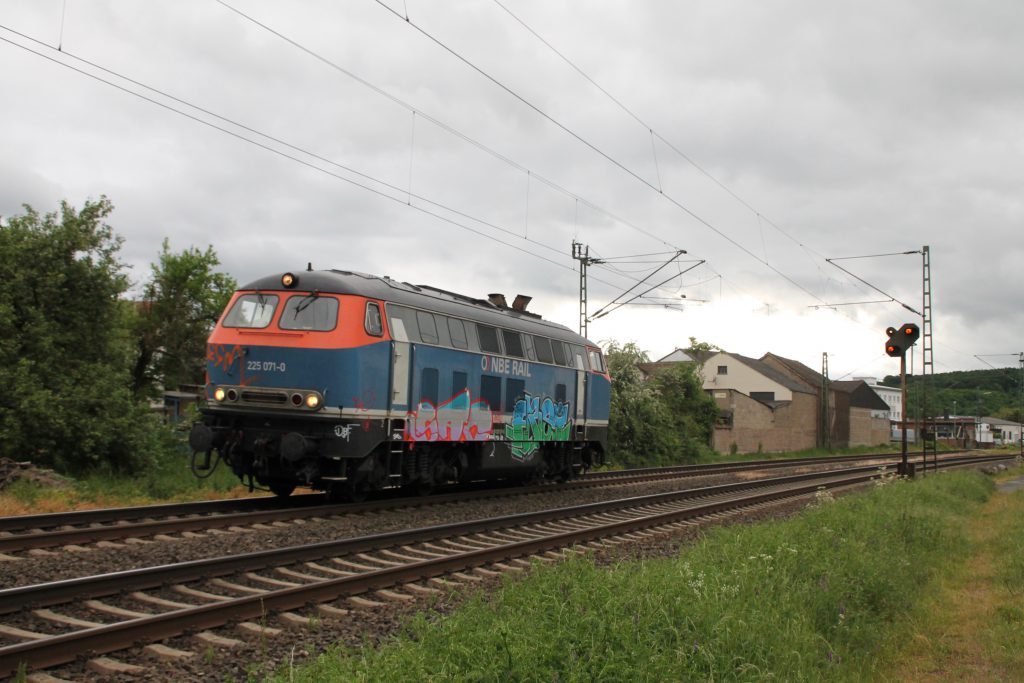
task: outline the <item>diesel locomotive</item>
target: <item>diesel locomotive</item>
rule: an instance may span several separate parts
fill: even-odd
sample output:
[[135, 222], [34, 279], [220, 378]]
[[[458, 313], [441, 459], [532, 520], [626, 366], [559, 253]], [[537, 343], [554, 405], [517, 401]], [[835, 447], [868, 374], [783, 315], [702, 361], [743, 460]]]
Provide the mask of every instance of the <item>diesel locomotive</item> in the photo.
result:
[[526, 310], [530, 298], [519, 295], [510, 307], [500, 294], [478, 299], [434, 288], [356, 272], [308, 269], [260, 278], [236, 291], [208, 340], [206, 402], [189, 435], [193, 471], [201, 477], [223, 460], [243, 481], [286, 497], [299, 485], [327, 491], [336, 498], [361, 499], [370, 491], [404, 486], [423, 494], [448, 482], [565, 480], [603, 462], [607, 441], [610, 381], [600, 349], [582, 336]]

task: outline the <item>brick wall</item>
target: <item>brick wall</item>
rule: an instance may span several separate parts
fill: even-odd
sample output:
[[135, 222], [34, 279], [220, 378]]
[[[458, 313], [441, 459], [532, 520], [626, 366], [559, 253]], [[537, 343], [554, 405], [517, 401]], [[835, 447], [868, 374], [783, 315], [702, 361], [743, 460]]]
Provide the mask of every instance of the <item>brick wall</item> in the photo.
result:
[[792, 451], [815, 447], [816, 443], [816, 426], [817, 404], [815, 396], [810, 394], [793, 393], [793, 400], [772, 407], [733, 390], [714, 390], [710, 392], [721, 410], [732, 411], [731, 426], [716, 426], [712, 446], [717, 453], [729, 453], [734, 442], [739, 453]]
[[847, 445], [851, 447], [860, 446], [874, 446], [882, 444], [887, 444], [890, 440], [890, 423], [887, 415], [883, 417], [872, 417], [872, 410], [867, 408], [849, 408], [849, 440]]

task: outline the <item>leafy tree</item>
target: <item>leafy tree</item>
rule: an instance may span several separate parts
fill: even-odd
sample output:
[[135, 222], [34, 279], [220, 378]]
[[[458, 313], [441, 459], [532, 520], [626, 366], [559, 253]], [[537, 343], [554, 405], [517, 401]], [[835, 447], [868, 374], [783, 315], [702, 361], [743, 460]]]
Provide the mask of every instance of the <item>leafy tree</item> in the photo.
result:
[[695, 460], [706, 450], [715, 415], [715, 405], [703, 392], [697, 368], [691, 364], [682, 363], [663, 370], [645, 382], [637, 365], [648, 361], [648, 355], [634, 343], [620, 345], [612, 341], [605, 350], [612, 381], [609, 439], [610, 461], [625, 466], [645, 466], [671, 464]]
[[63, 201], [59, 212], [42, 215], [26, 205], [24, 215], [12, 217], [0, 229], [0, 371], [0, 455], [20, 460], [27, 459], [68, 472], [79, 472], [100, 467], [127, 472], [142, 465], [167, 442], [158, 420], [132, 397], [128, 380], [129, 338], [126, 332], [126, 308], [119, 298], [129, 285], [117, 256], [122, 241], [104, 221], [114, 207], [105, 196], [98, 201], [86, 201], [80, 212]]
[[1024, 415], [1019, 407], [1005, 407], [995, 412], [994, 417], [1010, 421], [1019, 422], [1024, 421], [1022, 418]]
[[[946, 414], [974, 415], [1004, 417], [1008, 414], [1018, 414], [1021, 400], [1022, 371], [1018, 368], [1005, 368], [937, 373], [927, 379], [927, 400], [926, 411], [929, 416], [941, 416]], [[907, 377], [908, 389], [908, 414], [913, 417], [919, 414], [919, 406], [922, 400], [922, 375], [913, 375]], [[899, 376], [886, 376], [881, 384], [899, 387]]]
[[711, 438], [718, 411], [716, 404], [703, 390], [703, 379], [700, 374], [701, 365], [689, 363], [678, 363], [657, 373], [651, 380], [657, 389], [661, 402], [669, 417], [674, 432], [679, 436], [681, 453], [686, 460], [696, 460], [706, 451]]
[[689, 345], [685, 350], [688, 354], [703, 353], [712, 353], [722, 351], [721, 347], [707, 342], [699, 342], [696, 337], [691, 336], [689, 339]]
[[172, 390], [184, 384], [203, 384], [207, 336], [236, 288], [236, 281], [226, 274], [214, 271], [220, 263], [211, 245], [204, 252], [192, 246], [179, 253], [171, 253], [169, 241], [164, 239], [158, 263], [152, 265], [151, 279], [145, 286], [144, 300], [136, 309], [137, 353], [132, 373], [134, 391], [141, 396], [153, 392], [160, 386]]

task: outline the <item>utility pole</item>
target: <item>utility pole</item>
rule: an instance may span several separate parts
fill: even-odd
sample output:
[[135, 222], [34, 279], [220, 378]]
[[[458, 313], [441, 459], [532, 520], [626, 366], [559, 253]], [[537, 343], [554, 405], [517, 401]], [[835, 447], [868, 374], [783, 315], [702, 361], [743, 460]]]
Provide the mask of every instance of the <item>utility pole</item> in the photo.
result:
[[589, 246], [578, 242], [572, 241], [572, 257], [580, 262], [579, 272], [580, 276], [579, 293], [579, 334], [584, 337], [587, 337], [588, 326], [587, 303], [587, 268], [589, 265], [602, 263], [601, 259], [589, 258]]

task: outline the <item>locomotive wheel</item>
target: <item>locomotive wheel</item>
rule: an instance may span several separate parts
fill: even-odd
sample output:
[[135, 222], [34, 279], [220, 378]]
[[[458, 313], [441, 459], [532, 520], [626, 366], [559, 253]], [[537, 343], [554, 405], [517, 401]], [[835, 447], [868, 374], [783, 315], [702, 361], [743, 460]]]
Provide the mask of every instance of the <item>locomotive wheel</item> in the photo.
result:
[[290, 496], [296, 487], [296, 483], [278, 480], [271, 480], [267, 485], [271, 492], [277, 496], [283, 498]]

